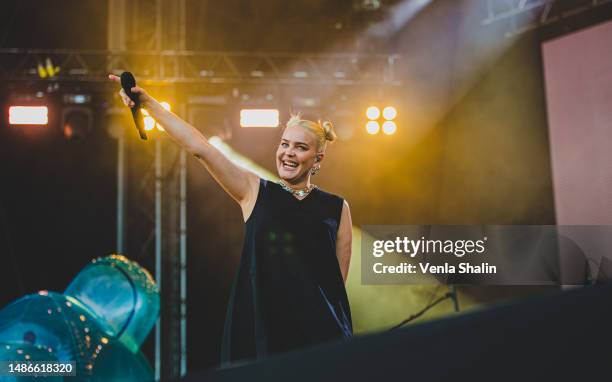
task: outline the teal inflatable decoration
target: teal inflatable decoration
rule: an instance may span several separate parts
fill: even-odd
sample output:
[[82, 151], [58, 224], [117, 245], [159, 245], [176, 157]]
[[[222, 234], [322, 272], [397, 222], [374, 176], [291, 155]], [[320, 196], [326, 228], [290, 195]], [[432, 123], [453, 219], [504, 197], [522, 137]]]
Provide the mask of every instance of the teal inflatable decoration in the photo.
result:
[[[134, 262], [122, 256], [113, 255], [94, 260], [79, 273], [63, 294], [45, 291], [23, 297], [0, 311], [0, 361], [44, 361], [75, 362], [76, 377], [48, 377], [45, 381], [61, 380], [78, 381], [153, 381], [153, 371], [139, 349], [159, 317], [159, 292], [154, 280], [147, 271]], [[0, 380], [34, 380], [34, 377], [1, 377]]]

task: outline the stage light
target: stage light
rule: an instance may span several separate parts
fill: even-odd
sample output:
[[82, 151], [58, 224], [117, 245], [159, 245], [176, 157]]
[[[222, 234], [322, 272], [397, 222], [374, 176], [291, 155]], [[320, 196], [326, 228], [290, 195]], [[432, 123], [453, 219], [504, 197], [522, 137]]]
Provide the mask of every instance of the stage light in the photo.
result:
[[14, 125], [48, 125], [48, 108], [45, 106], [11, 106], [9, 109], [9, 124]]
[[388, 135], [391, 135], [395, 133], [397, 129], [395, 122], [391, 121], [387, 121], [383, 123], [382, 128], [383, 132]]
[[368, 121], [366, 125], [366, 130], [368, 133], [373, 135], [378, 133], [380, 129], [380, 126], [378, 122], [374, 121]]
[[47, 77], [47, 73], [44, 67], [41, 63], [38, 63], [37, 67], [37, 71], [40, 79], [41, 78], [42, 79]]
[[240, 123], [241, 127], [278, 127], [279, 123], [279, 110], [275, 109], [242, 109], [240, 112]]
[[63, 98], [64, 103], [69, 104], [87, 104], [91, 102], [92, 96], [88, 94], [65, 94], [64, 93]]
[[384, 108], [383, 113], [382, 113], [385, 120], [393, 120], [397, 116], [397, 112], [395, 108], [392, 106], [388, 106]]
[[309, 76], [308, 72], [304, 71], [294, 71], [293, 75], [294, 75], [295, 78], [308, 78]]
[[54, 66], [50, 58], [46, 58], [45, 63], [45, 68], [47, 73], [49, 77], [54, 77], [59, 73], [60, 69], [60, 67], [58, 66]]
[[39, 62], [37, 66], [37, 71], [40, 78], [55, 77], [60, 71], [60, 67], [53, 64], [50, 58], [46, 58], [44, 66], [43, 64]]
[[92, 124], [93, 118], [92, 111], [90, 108], [83, 106], [69, 106], [62, 109], [61, 120], [61, 125], [64, 135], [67, 139], [76, 140], [82, 139], [90, 133], [92, 129]]
[[150, 131], [155, 128], [156, 122], [151, 116], [146, 115], [144, 118], [144, 127], [146, 131]]
[[143, 117], [145, 131], [151, 131], [154, 127], [155, 129], [156, 122], [149, 114], [147, 110], [143, 108], [140, 109], [140, 110]]
[[291, 100], [292, 106], [298, 109], [307, 108], [315, 108], [319, 106], [321, 102], [319, 98], [314, 97], [310, 97], [296, 96]]
[[378, 107], [374, 106], [369, 106], [366, 111], [366, 115], [369, 120], [375, 120], [379, 118], [380, 116], [380, 110]]
[[381, 1], [379, 0], [353, 0], [353, 6], [354, 10], [359, 11], [375, 11], [381, 8]]

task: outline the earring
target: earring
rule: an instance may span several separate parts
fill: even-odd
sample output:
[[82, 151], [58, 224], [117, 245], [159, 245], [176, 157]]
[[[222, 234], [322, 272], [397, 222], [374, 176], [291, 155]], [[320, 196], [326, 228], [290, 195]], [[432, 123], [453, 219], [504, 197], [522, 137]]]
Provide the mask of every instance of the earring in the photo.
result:
[[312, 176], [316, 175], [320, 169], [320, 165], [316, 165], [311, 168], [310, 173]]

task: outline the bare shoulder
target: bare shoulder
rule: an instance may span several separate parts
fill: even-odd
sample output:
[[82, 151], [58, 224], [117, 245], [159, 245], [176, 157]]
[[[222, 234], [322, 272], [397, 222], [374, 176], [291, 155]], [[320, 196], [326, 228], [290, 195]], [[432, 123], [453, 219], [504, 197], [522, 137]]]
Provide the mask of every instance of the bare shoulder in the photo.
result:
[[343, 199], [343, 208], [342, 206], [343, 211], [349, 211], [349, 205], [347, 200], [345, 199]]
[[350, 218], [350, 208], [347, 200], [345, 199], [343, 199], [342, 211], [342, 215], [348, 215]]
[[342, 230], [346, 230], [350, 231], [352, 226], [352, 222], [349, 204], [348, 203], [346, 199], [343, 200], [341, 215], [340, 224], [339, 230], [340, 228], [341, 232]]

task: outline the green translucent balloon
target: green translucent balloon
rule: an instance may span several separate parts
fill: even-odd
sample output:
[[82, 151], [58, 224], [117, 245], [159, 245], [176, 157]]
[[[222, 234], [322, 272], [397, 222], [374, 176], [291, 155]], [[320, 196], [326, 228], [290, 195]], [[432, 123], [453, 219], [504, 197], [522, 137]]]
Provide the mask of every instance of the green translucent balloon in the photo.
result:
[[[152, 370], [139, 348], [157, 320], [159, 313], [159, 293], [152, 277], [137, 264], [121, 256], [111, 256], [95, 260], [81, 271], [63, 294], [44, 291], [21, 298], [0, 311], [0, 361], [44, 361], [75, 362], [76, 377], [64, 377], [71, 381], [149, 381], [153, 380]], [[7, 378], [0, 376], [0, 380], [41, 380], [33, 377]], [[64, 380], [62, 376], [44, 380]]]
[[157, 286], [150, 274], [136, 263], [122, 256], [113, 255], [92, 261], [86, 268], [81, 271], [65, 291], [66, 295], [72, 296], [90, 309], [99, 319], [102, 324], [107, 335], [115, 338], [126, 345], [133, 352], [137, 352], [143, 342], [155, 324], [159, 313], [159, 294]]

